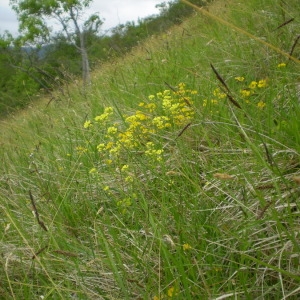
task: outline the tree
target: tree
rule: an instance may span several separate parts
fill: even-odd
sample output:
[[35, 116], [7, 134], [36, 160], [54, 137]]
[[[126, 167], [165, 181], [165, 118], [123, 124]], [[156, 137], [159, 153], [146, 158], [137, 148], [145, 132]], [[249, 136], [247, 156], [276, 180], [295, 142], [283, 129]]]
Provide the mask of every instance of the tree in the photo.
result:
[[81, 56], [82, 68], [82, 76], [84, 84], [90, 84], [90, 69], [85, 37], [86, 33], [97, 32], [99, 28], [103, 23], [97, 14], [92, 15], [81, 24], [84, 10], [88, 8], [92, 0], [10, 0], [11, 7], [16, 11], [20, 23], [19, 25], [19, 29], [22, 35], [22, 39], [23, 43], [32, 43], [36, 45], [49, 44], [52, 38], [52, 29], [48, 22], [53, 21], [57, 21], [61, 26], [61, 34], [64, 34], [69, 43], [73, 44], [79, 52]]

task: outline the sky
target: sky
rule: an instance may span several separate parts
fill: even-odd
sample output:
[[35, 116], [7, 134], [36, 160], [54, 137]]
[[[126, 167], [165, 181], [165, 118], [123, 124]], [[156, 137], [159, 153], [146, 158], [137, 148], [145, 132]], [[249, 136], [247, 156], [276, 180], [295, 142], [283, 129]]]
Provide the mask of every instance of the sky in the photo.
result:
[[[136, 21], [140, 18], [143, 18], [154, 14], [158, 14], [159, 10], [155, 6], [165, 1], [163, 0], [98, 0], [94, 0], [90, 6], [88, 13], [93, 13], [98, 12], [102, 20], [104, 19], [104, 23], [101, 28], [103, 33], [107, 30], [120, 24], [124, 24], [128, 21]], [[18, 23], [16, 15], [9, 5], [9, 0], [0, 0], [0, 34], [3, 34], [5, 30], [7, 30], [14, 35], [16, 35], [18, 31]]]

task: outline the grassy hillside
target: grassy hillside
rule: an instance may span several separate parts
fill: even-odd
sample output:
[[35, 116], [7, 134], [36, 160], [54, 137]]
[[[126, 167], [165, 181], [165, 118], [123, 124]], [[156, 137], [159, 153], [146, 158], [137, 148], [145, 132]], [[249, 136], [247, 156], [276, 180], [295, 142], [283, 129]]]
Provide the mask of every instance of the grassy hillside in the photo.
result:
[[51, 99], [42, 99], [39, 104], [1, 121], [0, 142], [0, 192], [1, 250], [0, 299], [294, 299], [298, 299], [300, 294], [299, 256], [300, 110], [299, 56], [300, 2], [296, 0], [285, 1], [261, 0], [216, 0], [204, 10], [198, 10], [192, 18], [162, 35], [150, 39], [123, 58], [104, 65], [93, 76], [93, 85], [84, 91], [79, 82], [66, 86]]

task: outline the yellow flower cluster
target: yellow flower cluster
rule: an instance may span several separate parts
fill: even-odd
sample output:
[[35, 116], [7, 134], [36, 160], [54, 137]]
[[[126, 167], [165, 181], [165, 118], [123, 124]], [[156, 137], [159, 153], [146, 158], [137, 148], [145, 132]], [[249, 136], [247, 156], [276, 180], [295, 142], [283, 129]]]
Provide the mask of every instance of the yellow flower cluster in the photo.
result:
[[196, 90], [186, 89], [186, 85], [184, 83], [180, 83], [178, 86], [176, 91], [170, 90], [165, 90], [154, 95], [150, 95], [148, 98], [150, 103], [146, 104], [142, 102], [139, 106], [144, 107], [150, 112], [153, 112], [153, 107], [158, 108], [163, 111], [162, 116], [159, 116], [153, 119], [153, 124], [157, 126], [158, 129], [160, 129], [172, 127], [172, 125], [177, 125], [181, 126], [184, 125], [194, 118], [194, 113], [192, 97], [198, 93]]
[[[259, 92], [259, 89], [265, 88], [268, 86], [267, 79], [262, 79], [258, 81], [251, 81], [247, 86], [239, 90], [241, 96], [245, 101], [245, 102], [249, 104], [251, 103], [249, 99], [249, 97]], [[260, 109], [263, 109], [266, 105], [266, 103], [261, 100], [255, 105]], [[235, 80], [238, 82], [244, 82], [244, 77], [235, 77]]]
[[[239, 90], [239, 93], [241, 97], [245, 100], [245, 102], [250, 104], [250, 99], [249, 101], [250, 96], [258, 94], [260, 88], [261, 89], [265, 88], [268, 86], [267, 79], [263, 79], [256, 81], [252, 81], [247, 85], [243, 88]], [[214, 106], [219, 104], [219, 102], [227, 97], [226, 93], [221, 90], [220, 88], [216, 88], [212, 93], [213, 95], [214, 96], [209, 99], [204, 99], [202, 103], [203, 107], [209, 107]], [[240, 84], [245, 85], [245, 78], [241, 76], [238, 76], [233, 79]], [[261, 100], [260, 100], [255, 104], [259, 109], [263, 109], [266, 105], [266, 103]], [[211, 113], [215, 112], [212, 109]]]
[[284, 62], [280, 63], [276, 66], [279, 68], [283, 68], [286, 67], [286, 63], [282, 63]]
[[[113, 113], [113, 108], [111, 107], [106, 107], [104, 110], [103, 114], [99, 115], [94, 118], [94, 121], [97, 123], [103, 123], [108, 120], [109, 116], [111, 116]], [[92, 127], [93, 127], [93, 122], [90, 120], [86, 120], [84, 123], [83, 127], [86, 129]]]
[[[162, 162], [166, 154], [166, 150], [162, 146], [165, 137], [168, 132], [181, 129], [192, 121], [195, 113], [193, 105], [193, 99], [198, 91], [187, 89], [184, 83], [180, 83], [177, 87], [162, 91], [148, 97], [147, 101], [141, 102], [138, 106], [138, 110], [131, 114], [123, 115], [120, 119], [112, 107], [106, 107], [103, 113], [90, 120], [86, 120], [83, 125], [86, 130], [87, 134], [91, 134], [93, 138], [89, 142], [90, 149], [96, 149], [101, 159], [101, 166], [113, 170], [117, 170], [110, 175], [119, 177], [123, 191], [126, 191], [126, 195], [130, 195], [132, 190], [132, 195], [120, 199], [120, 194], [116, 193], [116, 205], [121, 212], [125, 213], [132, 204], [136, 197], [134, 196], [135, 172], [133, 166], [127, 164], [127, 159], [128, 155], [138, 155], [145, 158], [152, 166], [156, 163]], [[101, 173], [98, 168], [92, 167], [88, 174], [93, 178], [99, 177]], [[104, 184], [102, 188], [104, 192], [112, 196], [116, 189]], [[82, 154], [89, 150], [79, 146], [77, 150]], [[95, 145], [91, 145], [95, 139], [95, 135], [99, 137]]]
[[226, 98], [226, 94], [223, 92], [222, 92], [220, 88], [216, 88], [213, 92], [214, 93], [212, 93], [214, 97], [213, 98], [208, 100], [209, 99], [204, 99], [203, 102], [203, 107], [205, 107], [209, 105], [209, 104], [212, 105], [216, 105], [220, 102], [218, 101], [221, 100], [225, 98]]
[[235, 80], [239, 82], [243, 82], [245, 79], [245, 78], [241, 76], [237, 76], [236, 78], [235, 76]]
[[155, 144], [152, 142], [148, 142], [146, 145], [147, 150], [145, 150], [145, 155], [157, 161], [162, 161], [162, 155], [164, 151], [163, 149], [155, 149]]
[[95, 117], [94, 119], [95, 121], [100, 123], [105, 121], [109, 119], [108, 118], [113, 114], [113, 108], [111, 107], [107, 107], [104, 109], [104, 113]]
[[93, 121], [87, 120], [84, 124], [84, 128], [89, 129], [98, 130], [95, 124], [101, 124], [101, 129], [105, 128], [105, 133], [103, 137], [104, 141], [97, 145], [98, 152], [111, 163], [114, 159], [119, 158], [126, 151], [138, 151], [145, 154], [146, 157], [159, 161], [162, 160], [164, 151], [161, 146], [153, 141], [155, 134], [156, 138], [161, 130], [169, 130], [174, 129], [179, 126], [183, 126], [190, 122], [194, 116], [193, 102], [192, 97], [198, 93], [194, 90], [186, 89], [185, 83], [181, 83], [173, 90], [165, 90], [154, 95], [148, 97], [149, 103], [143, 102], [139, 104], [140, 109], [131, 115], [123, 116], [123, 122], [109, 124], [114, 113], [113, 107], [106, 107], [101, 115], [95, 117]]
[[157, 116], [152, 119], [152, 124], [158, 128], [158, 129], [162, 129], [172, 127], [172, 124], [170, 122], [170, 118], [169, 118], [166, 116]]

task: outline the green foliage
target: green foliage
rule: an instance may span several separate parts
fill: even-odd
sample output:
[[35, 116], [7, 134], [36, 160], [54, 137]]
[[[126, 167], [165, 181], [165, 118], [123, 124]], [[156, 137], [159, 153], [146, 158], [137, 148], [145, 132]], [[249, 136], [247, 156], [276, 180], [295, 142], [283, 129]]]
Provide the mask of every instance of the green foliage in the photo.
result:
[[[0, 104], [0, 115], [3, 116], [19, 108], [25, 107], [28, 103], [28, 98], [37, 92], [41, 85], [38, 78], [41, 75], [38, 75], [33, 71], [29, 61], [26, 59], [27, 55], [26, 52], [27, 50], [14, 46], [12, 37], [7, 36], [1, 38], [0, 55], [0, 64], [2, 67], [0, 70], [1, 79], [0, 80], [1, 99]], [[31, 53], [31, 60], [35, 59], [34, 53]]]

